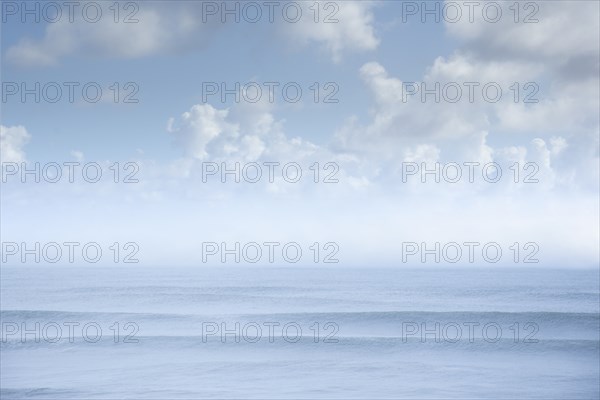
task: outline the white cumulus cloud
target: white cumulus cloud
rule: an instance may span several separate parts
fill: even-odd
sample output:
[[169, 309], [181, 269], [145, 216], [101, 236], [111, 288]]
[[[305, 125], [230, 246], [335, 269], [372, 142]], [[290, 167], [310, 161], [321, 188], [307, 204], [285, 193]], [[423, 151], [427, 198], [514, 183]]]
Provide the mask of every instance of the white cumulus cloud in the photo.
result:
[[13, 126], [9, 127], [0, 125], [0, 157], [2, 162], [21, 162], [25, 161], [26, 157], [23, 147], [29, 142], [31, 136], [23, 126]]

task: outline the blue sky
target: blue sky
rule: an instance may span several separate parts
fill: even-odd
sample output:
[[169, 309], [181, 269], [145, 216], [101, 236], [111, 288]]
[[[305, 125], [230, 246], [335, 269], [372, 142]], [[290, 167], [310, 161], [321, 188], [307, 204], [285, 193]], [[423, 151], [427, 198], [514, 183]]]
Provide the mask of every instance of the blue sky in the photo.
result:
[[[92, 81], [107, 85], [113, 82], [136, 82], [140, 88], [138, 105], [104, 105], [71, 104], [63, 100], [57, 104], [22, 104], [13, 100], [3, 104], [5, 125], [16, 125], [35, 112], [36, 118], [28, 126], [29, 132], [39, 132], [29, 146], [29, 153], [38, 157], [48, 156], [47, 146], [76, 147], [93, 157], [100, 157], [107, 152], [127, 158], [130, 151], [141, 148], [158, 158], [176, 156], [177, 150], [165, 154], [169, 139], [163, 130], [166, 119], [201, 101], [202, 81], [241, 83], [253, 81], [306, 82], [305, 89], [314, 82], [336, 82], [339, 86], [339, 104], [318, 105], [306, 100], [302, 109], [285, 104], [276, 104], [278, 116], [287, 121], [286, 128], [290, 136], [301, 136], [324, 145], [343, 119], [352, 115], [368, 116], [369, 98], [365, 87], [357, 84], [359, 69], [364, 63], [376, 59], [390, 67], [396, 73], [416, 81], [433, 58], [446, 54], [452, 40], [446, 35], [442, 24], [413, 22], [402, 23], [393, 13], [399, 11], [399, 6], [378, 4], [372, 7], [374, 38], [390, 37], [368, 51], [343, 53], [343, 60], [333, 62], [329, 53], [320, 46], [293, 43], [272, 32], [284, 32], [287, 27], [273, 24], [264, 17], [258, 25], [245, 22], [215, 25], [204, 45], [204, 39], [191, 37], [189, 47], [174, 54], [168, 49], [148, 56], [124, 60], [114, 56], [96, 56], [91, 50], [85, 54], [70, 54], [57, 60], [56, 64], [43, 68], [6, 61], [2, 63], [3, 81], [34, 82]], [[12, 15], [3, 27], [2, 47], [7, 50], [24, 38], [33, 39], [43, 37], [46, 23], [34, 23], [31, 15], [25, 24]], [[185, 6], [198, 9], [200, 3], [175, 2], [174, 8]], [[120, 121], [120, 129], [113, 129], [111, 119]], [[423, 36], [426, 47], [412, 39]], [[98, 122], [89, 125], [90, 117]], [[141, 4], [142, 11], [149, 5]], [[136, 26], [145, 24], [142, 19]], [[106, 117], [96, 118], [101, 113]]]
[[[210, 227], [205, 240], [265, 240], [269, 238], [338, 241], [348, 264], [376, 263], [397, 265], [397, 243], [422, 240], [457, 241], [465, 240], [534, 241], [545, 251], [542, 265], [590, 267], [598, 265], [598, 100], [599, 49], [598, 3], [584, 1], [522, 2], [517, 24], [509, 2], [498, 2], [504, 15], [496, 24], [483, 20], [477, 8], [473, 23], [465, 16], [457, 22], [421, 22], [417, 15], [403, 15], [409, 2], [296, 2], [306, 14], [294, 25], [278, 17], [274, 23], [221, 22], [212, 18], [202, 23], [202, 2], [139, 2], [136, 24], [114, 23], [108, 9], [112, 2], [101, 2], [106, 16], [93, 25], [79, 17], [73, 22], [22, 22], [13, 14], [2, 25], [2, 83], [99, 82], [108, 98], [110, 84], [133, 82], [139, 87], [138, 104], [74, 101], [22, 103], [16, 95], [2, 103], [2, 162], [95, 161], [107, 166], [116, 161], [139, 163], [141, 183], [129, 186], [76, 184], [36, 185], [14, 182], [2, 183], [3, 240], [49, 240], [97, 235], [111, 242], [114, 232], [145, 244], [148, 265], [169, 262], [193, 265], [197, 243], [192, 239], [200, 227]], [[335, 162], [340, 167], [338, 184], [326, 186], [303, 181], [298, 184], [204, 184], [200, 181], [202, 162], [267, 162], [298, 162], [306, 168], [314, 163]], [[403, 183], [399, 176], [404, 164], [412, 163], [497, 162], [507, 170], [514, 163], [536, 163], [540, 180], [536, 185], [477, 182], [459, 185]], [[287, 104], [277, 91], [274, 103], [222, 102], [217, 95], [203, 103], [203, 81], [227, 84], [254, 82], [297, 82], [304, 89], [301, 101]], [[402, 90], [407, 82], [437, 83], [494, 82], [504, 89], [502, 101], [420, 102], [418, 96], [402, 102]], [[334, 82], [339, 88], [337, 104], [314, 103], [309, 87], [314, 83]], [[519, 83], [522, 97], [529, 92], [523, 85], [535, 83], [538, 103], [511, 102], [513, 83]], [[310, 7], [316, 5], [323, 11], [336, 9], [337, 23], [313, 22]], [[534, 10], [538, 23], [523, 23], [524, 17]], [[439, 2], [439, 8], [457, 3], [466, 13], [464, 2]]]

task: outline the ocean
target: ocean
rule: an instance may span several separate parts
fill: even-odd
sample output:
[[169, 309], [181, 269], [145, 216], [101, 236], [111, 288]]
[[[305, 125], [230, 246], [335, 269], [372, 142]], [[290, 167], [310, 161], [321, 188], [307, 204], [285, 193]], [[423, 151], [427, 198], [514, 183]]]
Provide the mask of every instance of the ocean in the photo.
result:
[[2, 399], [229, 399], [233, 398], [270, 399], [534, 399], [596, 399], [600, 397], [599, 280], [598, 270], [503, 269], [309, 268], [231, 268], [98, 268], [89, 266], [66, 268], [2, 267], [1, 272], [1, 316], [2, 326], [0, 386]]

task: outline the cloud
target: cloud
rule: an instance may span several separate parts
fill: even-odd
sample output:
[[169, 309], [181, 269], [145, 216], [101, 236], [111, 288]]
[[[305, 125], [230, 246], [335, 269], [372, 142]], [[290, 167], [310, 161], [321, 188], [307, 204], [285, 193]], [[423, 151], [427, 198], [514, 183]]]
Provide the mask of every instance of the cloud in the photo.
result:
[[84, 158], [84, 153], [78, 150], [74, 150], [70, 152], [71, 156], [73, 156], [74, 159], [79, 162], [83, 162], [85, 157]]
[[104, 17], [94, 23], [83, 20], [81, 14], [75, 13], [76, 18], [73, 23], [66, 18], [62, 18], [55, 23], [48, 24], [41, 39], [21, 38], [17, 43], [6, 50], [6, 58], [12, 63], [23, 66], [52, 66], [60, 64], [62, 59], [74, 55], [80, 55], [95, 58], [112, 58], [133, 59], [163, 53], [174, 53], [186, 48], [204, 46], [215, 30], [215, 24], [207, 23], [200, 23], [201, 19], [197, 15], [199, 8], [193, 4], [177, 4], [146, 3], [141, 5], [135, 17], [139, 22], [131, 23], [115, 23], [109, 10], [103, 9]]
[[[75, 13], [75, 21], [69, 22], [68, 17], [47, 25], [42, 38], [24, 37], [6, 50], [5, 56], [8, 61], [21, 66], [45, 67], [59, 65], [63, 59], [75, 55], [93, 58], [104, 58], [133, 59], [160, 54], [171, 54], [205, 47], [221, 28], [230, 27], [235, 23], [232, 17], [223, 22], [215, 16], [203, 20], [203, 2], [162, 3], [158, 2], [141, 3], [134, 17], [138, 22], [132, 23], [114, 22], [112, 12], [103, 6], [103, 17], [94, 23], [84, 20], [80, 13]], [[356, 2], [318, 2], [319, 22], [314, 21], [315, 2], [303, 2], [297, 3], [302, 9], [302, 16], [297, 23], [287, 22], [282, 18], [275, 21], [288, 40], [301, 44], [318, 43], [336, 61], [340, 61], [343, 54], [347, 52], [375, 50], [380, 42], [374, 34], [372, 7], [374, 2], [360, 1]], [[338, 21], [331, 23], [323, 22], [330, 15]]]
[[[324, 51], [328, 52], [334, 62], [340, 62], [345, 52], [358, 52], [375, 50], [381, 41], [376, 37], [373, 25], [374, 19], [372, 9], [375, 3], [371, 1], [349, 1], [337, 2], [320, 1], [316, 2], [298, 2], [302, 7], [302, 12], [305, 17], [295, 24], [287, 24], [282, 27], [292, 40], [305, 44], [313, 42], [319, 43]], [[314, 17], [315, 9], [319, 9], [319, 21], [315, 22]]]
[[[598, 2], [588, 1], [567, 2], [559, 1], [555, 2], [533, 2], [528, 6], [520, 5], [520, 23], [514, 23], [514, 12], [503, 6], [504, 17], [497, 23], [484, 22], [481, 12], [474, 12], [475, 22], [471, 23], [468, 18], [462, 18], [456, 23], [446, 23], [446, 29], [453, 36], [462, 40], [467, 46], [469, 52], [482, 59], [492, 60], [499, 59], [511, 59], [520, 61], [541, 63], [549, 67], [556, 73], [561, 73], [563, 79], [577, 79], [597, 76], [600, 67], [598, 49], [600, 45], [598, 16], [600, 11]], [[539, 22], [529, 23], [521, 22], [532, 12], [536, 13], [532, 16]], [[539, 8], [536, 12], [535, 7]]]
[[[463, 139], [468, 143], [470, 137], [479, 137], [480, 133], [489, 128], [489, 121], [484, 113], [474, 112], [473, 107], [479, 109], [482, 105], [474, 105], [465, 100], [454, 105], [442, 102], [436, 103], [430, 95], [429, 101], [423, 102], [420, 95], [410, 96], [403, 96], [409, 83], [390, 75], [382, 65], [376, 62], [371, 62], [362, 66], [359, 74], [373, 97], [374, 105], [370, 110], [370, 122], [363, 126], [356, 118], [352, 118], [336, 133], [333, 146], [341, 151], [368, 152], [384, 159], [398, 159], [397, 155], [403, 153], [406, 148], [424, 145], [441, 145], [445, 142]], [[428, 76], [428, 86], [433, 87], [431, 81], [440, 80], [434, 69]]]
[[[483, 60], [461, 51], [446, 58], [438, 57], [424, 74], [423, 79], [426, 88], [431, 90], [438, 83], [480, 82], [479, 96], [471, 103], [465, 95], [458, 102], [436, 101], [432, 94], [423, 100], [420, 95], [402, 96], [410, 83], [393, 76], [379, 63], [371, 62], [361, 66], [360, 75], [374, 100], [366, 124], [354, 116], [338, 129], [331, 146], [336, 152], [353, 154], [374, 170], [399, 171], [399, 164], [405, 162], [457, 162], [472, 161], [482, 163], [497, 162], [507, 168], [517, 162], [522, 166], [529, 162], [536, 162], [539, 167], [538, 176], [543, 183], [535, 186], [540, 190], [551, 190], [557, 187], [577, 188], [582, 187], [597, 188], [598, 166], [598, 146], [598, 90], [597, 77], [590, 82], [574, 81], [564, 84], [552, 80], [538, 91], [536, 103], [515, 102], [510, 87], [515, 83], [534, 82], [546, 71], [538, 65], [529, 61], [505, 60]], [[481, 95], [481, 86], [488, 82], [496, 82], [504, 89], [503, 97], [496, 103], [484, 101]], [[380, 179], [384, 176], [378, 173], [370, 177]]]
[[543, 66], [537, 62], [519, 61], [510, 59], [504, 60], [484, 60], [476, 57], [468, 52], [461, 49], [448, 57], [437, 57], [424, 75], [424, 81], [455, 82], [495, 82], [507, 89], [515, 82], [525, 82], [533, 80], [543, 72]]
[[8, 127], [0, 125], [0, 157], [2, 162], [21, 162], [25, 161], [26, 157], [23, 147], [29, 142], [31, 136], [23, 126], [16, 126]]
[[[183, 146], [187, 155], [199, 159], [204, 159], [208, 158], [207, 146], [210, 142], [219, 137], [225, 140], [239, 136], [239, 126], [226, 121], [229, 112], [227, 109], [219, 110], [208, 104], [195, 105], [187, 112], [183, 113], [177, 126], [174, 126], [175, 118], [169, 120], [167, 129], [175, 138], [177, 142]], [[225, 153], [229, 152], [229, 148], [224, 145], [222, 149]]]
[[171, 118], [168, 123], [167, 130], [175, 139], [175, 143], [182, 149], [184, 158], [176, 161], [170, 168], [174, 176], [190, 176], [193, 170], [199, 166], [198, 162], [225, 162], [229, 164], [237, 162], [243, 163], [254, 162], [279, 162], [283, 165], [290, 162], [297, 162], [307, 167], [317, 160], [332, 161], [336, 156], [324, 148], [298, 137], [288, 138], [283, 131], [284, 121], [276, 120], [270, 109], [271, 105], [260, 102], [252, 104], [248, 103], [236, 104], [230, 109], [219, 109], [209, 104], [196, 104], [178, 118]]

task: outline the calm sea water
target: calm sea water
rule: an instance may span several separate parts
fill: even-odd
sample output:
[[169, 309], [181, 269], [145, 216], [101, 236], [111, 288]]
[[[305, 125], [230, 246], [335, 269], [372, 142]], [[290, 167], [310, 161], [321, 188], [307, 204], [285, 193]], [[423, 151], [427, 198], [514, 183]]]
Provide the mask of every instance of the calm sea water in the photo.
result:
[[599, 298], [599, 271], [549, 270], [461, 270], [242, 268], [201, 269], [141, 268], [5, 268], [1, 269], [1, 310], [2, 328], [0, 384], [2, 398], [94, 399], [141, 398], [348, 398], [600, 398]]

